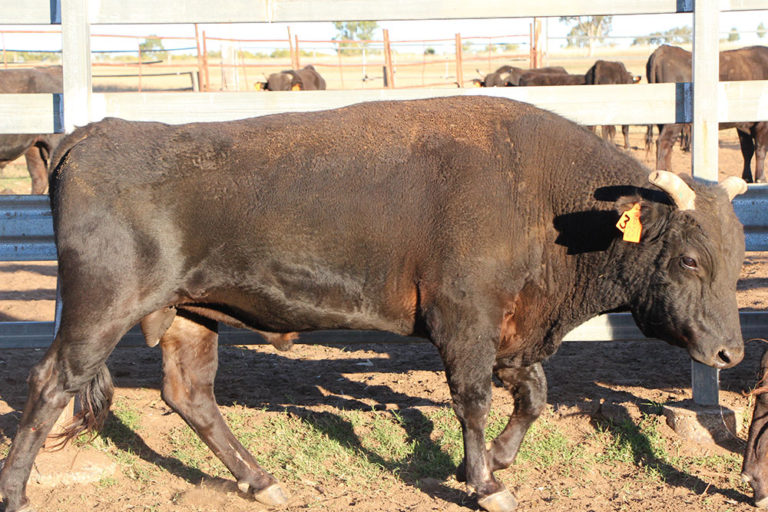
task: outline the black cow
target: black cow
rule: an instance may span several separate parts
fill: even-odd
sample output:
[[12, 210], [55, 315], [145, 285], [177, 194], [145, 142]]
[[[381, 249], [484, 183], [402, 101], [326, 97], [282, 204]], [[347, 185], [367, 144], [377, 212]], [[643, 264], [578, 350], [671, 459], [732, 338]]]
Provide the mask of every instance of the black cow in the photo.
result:
[[768, 425], [768, 350], [766, 350], [761, 359], [758, 383], [756, 389], [752, 392], [755, 397], [755, 401], [747, 443], [743, 456], [742, 479], [752, 487], [754, 492], [755, 505], [759, 508], [768, 508], [768, 444], [768, 436], [766, 432]]
[[[719, 81], [768, 80], [768, 47], [754, 46], [719, 53]], [[751, 122], [749, 123], [720, 123], [720, 129], [736, 128], [738, 134], [744, 162], [742, 178], [749, 182], [753, 181], [751, 166], [752, 155], [756, 157], [754, 181], [765, 183], [764, 162], [768, 145], [768, 122]], [[689, 82], [692, 78], [692, 60], [691, 53], [681, 48], [667, 45], [663, 45], [653, 52], [647, 61], [646, 70], [648, 83], [679, 82]], [[659, 125], [659, 136], [657, 140], [657, 149], [656, 168], [671, 170], [671, 152], [674, 142], [683, 131], [684, 125], [680, 124]], [[650, 127], [646, 139], [646, 148], [650, 148]]]
[[[240, 488], [268, 506], [286, 503], [284, 491], [229, 431], [215, 403], [213, 384], [216, 371], [217, 321], [274, 333], [330, 329], [375, 329], [426, 337], [437, 347], [444, 363], [454, 409], [462, 426], [465, 457], [456, 474], [477, 493], [479, 505], [492, 512], [510, 512], [516, 500], [492, 474], [513, 463], [524, 434], [546, 404], [546, 379], [540, 362], [555, 352], [565, 334], [591, 317], [609, 311], [630, 310], [644, 333], [687, 348], [694, 360], [723, 369], [740, 362], [743, 350], [735, 292], [744, 251], [744, 235], [729, 200], [747, 187], [738, 177], [716, 187], [664, 172], [650, 173], [637, 161], [568, 120], [522, 102], [479, 96], [365, 103], [334, 110], [276, 115], [232, 122], [170, 125], [108, 119], [77, 130], [57, 150], [51, 192], [62, 304], [60, 328], [48, 352], [30, 372], [28, 401], [0, 477], [0, 491], [9, 512], [26, 508], [25, 485], [35, 457], [61, 410], [75, 393], [82, 393], [83, 410], [69, 428], [68, 438], [103, 419], [109, 407], [112, 386], [105, 360], [123, 334], [139, 322], [148, 341], [163, 349], [163, 399], [188, 422], [234, 475]], [[486, 448], [484, 435], [494, 373], [514, 397], [515, 407], [505, 430]], [[616, 222], [638, 238], [623, 241]]]
[[567, 73], [563, 67], [557, 66], [547, 67], [532, 69], [524, 69], [506, 65], [502, 66], [492, 73], [487, 74], [482, 80], [476, 79], [473, 80], [474, 85], [480, 87], [497, 87], [518, 86], [520, 78], [523, 74], [532, 73], [565, 74]]
[[[585, 82], [589, 85], [612, 84], [631, 84], [638, 81], [635, 76], [628, 72], [622, 62], [597, 60], [585, 75]], [[616, 131], [614, 125], [604, 125], [601, 130], [602, 138], [609, 141], [613, 141]], [[629, 149], [629, 125], [622, 125], [622, 132], [624, 140], [624, 149]]]
[[261, 88], [265, 90], [276, 91], [304, 90], [326, 90], [326, 83], [323, 78], [312, 65], [308, 65], [298, 70], [285, 70], [278, 73], [271, 73], [266, 82], [260, 84]]
[[573, 85], [586, 85], [586, 75], [572, 74], [550, 73], [536, 73], [526, 72], [521, 75], [519, 79], [519, 86], [550, 86]]
[[[49, 158], [63, 136], [62, 134], [0, 134], [0, 170], [10, 162], [24, 155], [29, 173], [32, 181], [31, 188], [31, 194], [42, 194], [48, 186], [48, 177], [47, 173]], [[62, 93], [62, 69], [59, 65], [51, 67], [0, 69], [0, 93]]]

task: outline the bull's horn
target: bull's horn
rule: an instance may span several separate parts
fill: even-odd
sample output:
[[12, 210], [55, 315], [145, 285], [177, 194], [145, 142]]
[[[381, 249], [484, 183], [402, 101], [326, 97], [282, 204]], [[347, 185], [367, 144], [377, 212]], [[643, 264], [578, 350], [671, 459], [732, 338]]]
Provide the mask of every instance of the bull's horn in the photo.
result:
[[747, 184], [744, 180], [740, 178], [735, 176], [731, 176], [722, 181], [719, 185], [726, 190], [731, 201], [738, 195], [745, 193], [747, 190]]
[[680, 210], [695, 210], [694, 206], [696, 194], [680, 177], [673, 173], [661, 170], [653, 171], [649, 176], [649, 181], [669, 194], [672, 198]]

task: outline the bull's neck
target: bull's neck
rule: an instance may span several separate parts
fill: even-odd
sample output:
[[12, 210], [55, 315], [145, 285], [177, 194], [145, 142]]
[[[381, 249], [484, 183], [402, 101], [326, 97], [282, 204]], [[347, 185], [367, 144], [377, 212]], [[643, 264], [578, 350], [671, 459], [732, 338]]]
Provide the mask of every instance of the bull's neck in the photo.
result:
[[559, 199], [555, 204], [568, 205], [555, 213], [555, 225], [558, 230], [559, 244], [566, 245], [568, 273], [571, 278], [570, 294], [566, 294], [561, 305], [565, 332], [598, 315], [609, 312], [628, 311], [646, 277], [640, 269], [652, 268], [652, 262], [657, 256], [653, 247], [624, 241], [616, 226], [619, 215], [616, 209], [616, 203], [620, 197], [631, 194], [647, 182], [646, 172], [639, 164], [618, 171], [609, 170], [598, 180], [575, 179], [566, 181], [560, 189], [568, 199]]

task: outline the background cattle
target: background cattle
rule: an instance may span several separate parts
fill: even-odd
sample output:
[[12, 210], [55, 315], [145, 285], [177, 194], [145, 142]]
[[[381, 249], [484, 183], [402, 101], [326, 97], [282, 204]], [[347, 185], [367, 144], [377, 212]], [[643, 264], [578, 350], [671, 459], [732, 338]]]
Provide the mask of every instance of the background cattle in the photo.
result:
[[562, 66], [555, 66], [532, 69], [524, 69], [506, 65], [502, 66], [492, 73], [487, 74], [482, 80], [474, 79], [473, 82], [476, 86], [485, 87], [497, 87], [518, 86], [520, 78], [523, 74], [530, 73], [567, 74], [567, 72]]
[[268, 77], [267, 82], [261, 84], [262, 89], [266, 90], [275, 91], [306, 90], [326, 90], [326, 83], [323, 78], [312, 65], [308, 65], [298, 70], [285, 70], [278, 73], [273, 73]]
[[[719, 81], [768, 80], [768, 48], [761, 46], [754, 46], [720, 52], [719, 73]], [[744, 161], [742, 178], [748, 182], [752, 182], [751, 162], [753, 154], [756, 156], [754, 182], [765, 182], [764, 162], [768, 145], [768, 122], [752, 122], [748, 123], [721, 123], [719, 129], [736, 128]], [[678, 47], [663, 45], [654, 51], [647, 61], [646, 68], [648, 83], [681, 82], [688, 82], [692, 80], [692, 57], [690, 52]], [[656, 168], [671, 170], [671, 152], [673, 144], [684, 128], [680, 123], [669, 125], [659, 125], [659, 135], [657, 141]], [[650, 147], [649, 135], [645, 146]]]
[[[26, 486], [34, 460], [54, 422], [71, 397], [81, 391], [83, 409], [66, 433], [70, 438], [100, 422], [108, 413], [113, 389], [105, 361], [123, 334], [139, 322], [150, 346], [159, 342], [163, 359], [163, 399], [193, 428], [236, 478], [239, 490], [270, 506], [288, 501], [280, 485], [232, 435], [217, 407], [214, 395], [218, 322], [276, 333], [322, 329], [374, 329], [426, 337], [436, 346], [444, 364], [454, 409], [462, 428], [465, 457], [456, 474], [477, 494], [479, 505], [492, 512], [512, 512], [517, 500], [492, 474], [513, 464], [525, 432], [546, 406], [547, 385], [541, 361], [556, 352], [565, 334], [590, 318], [608, 311], [630, 311], [643, 333], [685, 347], [694, 360], [723, 369], [741, 361], [743, 349], [735, 291], [744, 252], [744, 234], [729, 201], [747, 186], [736, 177], [714, 186], [664, 172], [650, 173], [637, 161], [564, 118], [518, 101], [479, 96], [365, 103], [334, 110], [276, 115], [223, 123], [176, 125], [108, 119], [76, 130], [57, 150], [51, 192], [62, 304], [60, 328], [44, 359], [30, 372], [28, 401], [0, 476], [0, 491], [9, 512], [27, 509]], [[486, 448], [485, 427], [490, 410], [494, 374], [511, 394], [515, 404], [506, 428]]]
[[[47, 172], [49, 159], [64, 134], [0, 134], [0, 168], [23, 155], [32, 181], [31, 186], [31, 194], [42, 194], [48, 186], [48, 177]], [[62, 93], [62, 69], [59, 65], [50, 67], [0, 69], [0, 93]]]
[[[631, 84], [638, 81], [635, 76], [628, 72], [623, 63], [614, 61], [597, 60], [585, 75], [585, 81], [587, 85], [614, 84]], [[614, 125], [604, 125], [601, 129], [602, 138], [606, 140], [613, 141], [616, 131]], [[624, 149], [629, 149], [629, 125], [622, 125], [622, 132], [624, 140]]]
[[519, 79], [519, 86], [549, 86], [572, 85], [586, 85], [586, 80], [585, 75], [573, 74], [547, 73], [542, 73], [526, 72], [521, 75]]

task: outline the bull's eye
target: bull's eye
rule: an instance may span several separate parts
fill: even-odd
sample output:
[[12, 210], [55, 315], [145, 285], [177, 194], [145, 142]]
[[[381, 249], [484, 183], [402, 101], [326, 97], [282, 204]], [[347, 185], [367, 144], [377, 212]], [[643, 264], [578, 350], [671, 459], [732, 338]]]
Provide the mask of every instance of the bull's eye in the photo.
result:
[[696, 260], [693, 258], [689, 256], [683, 256], [680, 261], [682, 267], [688, 270], [694, 270], [694, 271], [698, 269], [698, 265]]

